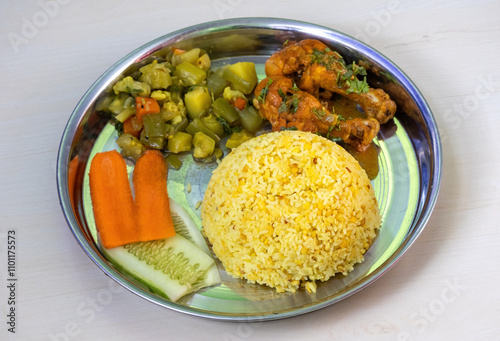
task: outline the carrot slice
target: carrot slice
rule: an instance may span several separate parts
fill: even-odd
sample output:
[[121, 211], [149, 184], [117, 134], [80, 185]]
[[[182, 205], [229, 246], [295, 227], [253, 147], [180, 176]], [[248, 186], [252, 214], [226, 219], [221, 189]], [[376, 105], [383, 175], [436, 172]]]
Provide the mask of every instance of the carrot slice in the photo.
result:
[[155, 99], [144, 97], [136, 97], [135, 101], [136, 107], [136, 119], [138, 124], [142, 126], [143, 122], [143, 116], [147, 114], [155, 114], [160, 112], [160, 107], [158, 103]]
[[137, 160], [133, 175], [133, 180], [135, 192], [135, 202], [130, 188], [125, 161], [117, 150], [95, 154], [92, 161], [89, 174], [91, 196], [96, 224], [102, 244], [105, 248], [111, 248], [139, 241], [149, 241], [167, 238], [176, 235], [171, 215], [167, 187], [167, 166], [160, 151], [149, 150]]
[[139, 232], [136, 225], [135, 214], [135, 208], [127, 173], [126, 164], [122, 156], [115, 150], [112, 151], [99, 153], [95, 155], [92, 161], [89, 173], [89, 180], [91, 196], [96, 224], [102, 244], [106, 248], [112, 248], [137, 241]]
[[149, 150], [139, 158], [134, 169], [133, 180], [135, 192], [135, 202], [141, 241], [146, 241], [167, 238], [175, 235], [175, 231], [170, 211], [169, 201], [167, 189], [167, 167], [161, 152], [153, 150]]

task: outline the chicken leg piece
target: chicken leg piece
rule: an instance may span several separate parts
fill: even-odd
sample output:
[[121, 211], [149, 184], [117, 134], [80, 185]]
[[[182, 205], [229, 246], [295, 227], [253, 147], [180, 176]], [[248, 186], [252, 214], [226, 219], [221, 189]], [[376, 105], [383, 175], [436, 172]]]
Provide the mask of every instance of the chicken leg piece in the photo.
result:
[[393, 118], [396, 111], [396, 105], [382, 89], [374, 89], [369, 87], [365, 80], [359, 80], [357, 75], [366, 75], [366, 70], [356, 64], [346, 65], [342, 57], [336, 52], [331, 50], [324, 44], [317, 40], [307, 39], [297, 42], [289, 43], [285, 48], [273, 54], [267, 61], [265, 65], [265, 72], [268, 77], [277, 76], [293, 77], [300, 89], [318, 97], [320, 88], [348, 97], [359, 104], [367, 116], [375, 118], [382, 124]]
[[339, 138], [359, 151], [363, 151], [367, 148], [378, 133], [380, 126], [379, 122], [372, 118], [364, 119], [358, 118], [346, 120], [340, 116], [332, 113], [314, 96], [295, 87], [291, 79], [282, 76], [264, 78], [257, 86], [255, 90], [256, 99], [254, 101], [261, 115], [271, 123], [273, 131], [293, 128], [314, 133], [319, 133], [327, 137]]

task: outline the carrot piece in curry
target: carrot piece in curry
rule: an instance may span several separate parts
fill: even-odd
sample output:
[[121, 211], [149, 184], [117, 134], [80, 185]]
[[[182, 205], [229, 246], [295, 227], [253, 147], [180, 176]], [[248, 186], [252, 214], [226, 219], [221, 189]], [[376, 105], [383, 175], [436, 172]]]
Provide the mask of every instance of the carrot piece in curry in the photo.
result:
[[136, 110], [136, 118], [137, 122], [141, 127], [143, 123], [143, 116], [147, 114], [155, 114], [160, 112], [160, 107], [158, 103], [155, 99], [145, 97], [141, 97], [137, 96], [135, 100]]
[[240, 97], [238, 97], [232, 102], [233, 106], [240, 110], [243, 110], [245, 107], [247, 103], [246, 100]]
[[123, 124], [123, 133], [125, 134], [129, 134], [138, 138], [142, 129], [142, 124], [139, 125], [137, 121], [136, 117], [132, 116], [125, 120]]

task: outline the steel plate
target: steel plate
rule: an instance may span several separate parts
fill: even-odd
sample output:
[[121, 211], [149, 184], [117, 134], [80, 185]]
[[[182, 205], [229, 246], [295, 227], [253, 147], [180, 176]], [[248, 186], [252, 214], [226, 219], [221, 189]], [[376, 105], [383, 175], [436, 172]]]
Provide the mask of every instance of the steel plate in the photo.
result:
[[[57, 179], [61, 205], [71, 230], [81, 246], [93, 261], [107, 274], [129, 290], [154, 303], [181, 312], [215, 319], [237, 321], [259, 321], [277, 319], [303, 314], [335, 303], [361, 290], [385, 273], [396, 263], [418, 237], [427, 222], [435, 204], [439, 189], [441, 169], [441, 149], [437, 127], [431, 112], [420, 92], [403, 72], [383, 55], [366, 45], [337, 31], [308, 23], [272, 18], [242, 18], [207, 23], [183, 29], [159, 38], [137, 49], [115, 64], [99, 78], [83, 97], [72, 114], [62, 137], [58, 158]], [[219, 262], [223, 284], [189, 295], [174, 303], [151, 293], [146, 289], [122, 276], [103, 257], [97, 247], [96, 231], [88, 187], [88, 168], [92, 157], [97, 152], [119, 148], [114, 144], [117, 137], [114, 127], [96, 115], [94, 108], [97, 100], [107, 92], [119, 77], [135, 70], [172, 45], [184, 48], [200, 47], [208, 51], [214, 64], [232, 63], [243, 60], [255, 62], [260, 79], [264, 77], [263, 67], [265, 60], [287, 40], [299, 40], [305, 38], [319, 39], [341, 53], [347, 62], [363, 60], [369, 68], [368, 82], [373, 86], [383, 88], [397, 103], [398, 111], [395, 119], [383, 126], [375, 142], [379, 148], [379, 175], [372, 181], [382, 214], [382, 225], [377, 239], [365, 255], [365, 262], [358, 264], [348, 276], [338, 276], [318, 284], [317, 293], [310, 294], [303, 290], [293, 293], [277, 293], [272, 289], [229, 277]], [[215, 164], [201, 164], [186, 156], [182, 169], [170, 171], [168, 182], [169, 195], [186, 209], [201, 229], [201, 221], [198, 207]], [[74, 176], [74, 181], [68, 182], [69, 173]], [[191, 190], [188, 194], [188, 183]]]

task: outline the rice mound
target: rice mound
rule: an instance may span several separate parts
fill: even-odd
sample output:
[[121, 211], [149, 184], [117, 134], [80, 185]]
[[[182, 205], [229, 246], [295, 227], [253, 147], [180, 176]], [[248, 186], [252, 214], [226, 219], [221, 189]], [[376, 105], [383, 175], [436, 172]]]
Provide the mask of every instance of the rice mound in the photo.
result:
[[351, 155], [335, 143], [313, 133], [294, 131], [284, 131], [265, 134], [247, 141], [231, 152], [220, 164], [213, 174], [207, 188], [201, 208], [202, 221], [205, 233], [212, 245], [214, 252], [231, 276], [274, 287], [279, 292], [289, 291], [294, 292], [302, 285], [310, 292], [316, 292], [316, 281], [326, 281], [337, 273], [348, 274], [355, 264], [363, 261], [363, 255], [370, 246], [381, 221], [374, 191], [365, 172]]

